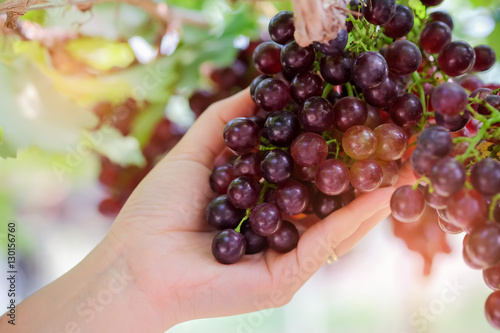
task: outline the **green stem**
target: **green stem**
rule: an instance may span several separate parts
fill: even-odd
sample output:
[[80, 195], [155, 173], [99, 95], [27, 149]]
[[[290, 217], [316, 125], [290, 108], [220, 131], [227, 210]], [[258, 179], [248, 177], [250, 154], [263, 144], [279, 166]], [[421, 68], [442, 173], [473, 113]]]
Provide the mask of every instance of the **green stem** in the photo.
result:
[[240, 230], [243, 223], [249, 218], [251, 211], [251, 209], [247, 209], [246, 211], [246, 215], [244, 216], [235, 230], [236, 232], [240, 233]]
[[420, 183], [424, 182], [428, 184], [430, 186], [429, 191], [431, 194], [433, 191], [433, 189], [431, 185], [431, 180], [426, 176], [424, 175], [420, 177], [412, 187], [413, 190], [417, 190]]
[[332, 91], [333, 87], [333, 85], [329, 83], [328, 82], [323, 91], [322, 97], [324, 98], [327, 98], [328, 94]]
[[412, 75], [413, 83], [417, 88], [420, 96], [420, 100], [422, 104], [424, 113], [427, 112], [425, 96], [425, 93], [423, 87], [421, 83], [422, 81], [420, 76], [416, 70]]
[[354, 95], [352, 86], [348, 81], [345, 85], [346, 88], [348, 93], [348, 96], [353, 97], [351, 96], [355, 96]]

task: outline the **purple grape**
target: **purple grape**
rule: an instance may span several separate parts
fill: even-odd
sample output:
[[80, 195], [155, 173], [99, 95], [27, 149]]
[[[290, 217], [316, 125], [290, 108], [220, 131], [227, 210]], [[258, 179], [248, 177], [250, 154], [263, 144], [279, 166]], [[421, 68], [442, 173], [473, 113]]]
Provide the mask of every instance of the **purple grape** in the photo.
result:
[[423, 4], [428, 7], [432, 6], [436, 6], [443, 2], [443, 0], [421, 0], [422, 4]]
[[362, 192], [368, 192], [373, 191], [380, 187], [382, 183], [383, 179], [383, 173], [382, 169], [374, 160], [370, 159], [366, 159], [364, 160], [358, 160], [353, 163], [350, 168], [350, 177], [352, 186], [356, 189]]
[[237, 208], [243, 209], [247, 209], [252, 207], [256, 204], [259, 197], [260, 191], [259, 185], [256, 181], [251, 178], [243, 176], [235, 179], [230, 183], [227, 194], [229, 200], [231, 204]]
[[252, 178], [258, 181], [262, 176], [260, 171], [260, 167], [261, 159], [258, 154], [250, 153], [237, 157], [233, 164], [233, 172], [236, 177], [245, 176]]
[[230, 183], [235, 177], [233, 171], [232, 165], [225, 165], [214, 168], [211, 174], [209, 182], [212, 189], [219, 194], [225, 194]]
[[471, 71], [474, 65], [476, 57], [474, 50], [468, 43], [461, 41], [456, 41], [448, 44], [443, 47], [439, 53], [438, 60], [438, 64], [441, 69], [446, 75], [454, 77], [457, 76], [462, 75]]
[[330, 215], [330, 214], [344, 206], [343, 201], [341, 196], [330, 196], [325, 194], [319, 191], [315, 196], [313, 202], [313, 206], [314, 212], [318, 218], [323, 219]]
[[421, 102], [419, 98], [415, 95], [411, 93], [407, 93], [398, 97], [389, 108], [389, 113], [394, 123], [399, 126], [406, 127], [412, 127], [419, 123], [423, 115], [423, 107]]
[[263, 203], [254, 207], [251, 211], [249, 219], [252, 230], [259, 235], [267, 237], [274, 233], [280, 228], [282, 223], [282, 219], [281, 214], [277, 206], [267, 203]]
[[418, 147], [414, 150], [410, 159], [411, 165], [415, 173], [416, 173], [420, 176], [424, 175], [428, 177], [431, 173], [432, 169], [440, 159], [431, 155], [427, 153], [424, 149]]
[[253, 80], [250, 86], [250, 94], [253, 101], [256, 102], [255, 97], [255, 91], [259, 83], [266, 79], [271, 78], [273, 77], [269, 75], [259, 75]]
[[335, 105], [338, 100], [343, 97], [346, 97], [341, 93], [339, 92], [334, 89], [332, 89], [328, 94], [326, 98], [332, 105]]
[[257, 70], [263, 74], [277, 74], [282, 70], [282, 66], [280, 60], [281, 46], [273, 42], [263, 42], [256, 47], [253, 54], [253, 62]]
[[433, 187], [437, 193], [442, 196], [450, 196], [456, 193], [462, 189], [466, 180], [466, 172], [464, 166], [454, 159], [449, 157], [445, 157], [436, 163], [431, 172], [430, 177]]
[[330, 159], [323, 162], [319, 165], [316, 173], [315, 180], [317, 186], [320, 191], [328, 195], [338, 195], [344, 192], [348, 188], [350, 179], [349, 170], [345, 164], [342, 161], [334, 159]]
[[383, 25], [384, 29], [384, 34], [389, 37], [395, 39], [400, 38], [406, 36], [410, 32], [413, 27], [414, 23], [414, 15], [411, 9], [406, 6], [402, 5], [396, 5], [396, 11], [392, 19]]
[[371, 0], [371, 6], [362, 6], [362, 11], [364, 16], [367, 21], [374, 25], [382, 25], [389, 22], [392, 19], [396, 12], [396, 0]]
[[[490, 95], [485, 98], [485, 102], [487, 103], [494, 108], [500, 111], [500, 96], [496, 95]], [[490, 115], [491, 111], [485, 106], [481, 104], [477, 107], [478, 114], [479, 113], [483, 115]]]
[[268, 181], [272, 183], [281, 183], [289, 179], [293, 171], [293, 160], [289, 153], [279, 149], [275, 149], [275, 150], [268, 152], [262, 161], [260, 166], [263, 177]]
[[336, 56], [322, 56], [320, 63], [320, 71], [322, 76], [325, 81], [331, 84], [335, 85], [339, 85], [347, 83], [351, 80], [353, 62], [351, 58], [347, 56], [341, 54]]
[[246, 249], [245, 254], [253, 254], [261, 252], [265, 250], [267, 246], [267, 238], [259, 235], [254, 232], [248, 221], [246, 221], [241, 225], [240, 232], [244, 237], [246, 242]]
[[257, 149], [260, 143], [260, 128], [252, 121], [247, 118], [235, 118], [227, 123], [223, 131], [223, 137], [227, 147], [239, 154], [249, 153]]
[[[477, 98], [483, 100], [485, 100], [488, 96], [492, 94], [492, 90], [487, 88], [479, 88], [475, 90], [469, 95], [469, 98]], [[472, 103], [471, 106], [475, 111], [478, 111], [479, 104], [477, 103]]]
[[467, 125], [470, 120], [472, 115], [469, 111], [466, 111], [462, 114], [447, 116], [443, 115], [435, 111], [435, 120], [437, 125], [445, 128], [451, 132], [456, 132], [461, 130]]
[[290, 88], [290, 92], [292, 99], [300, 105], [307, 99], [314, 96], [321, 96], [323, 92], [323, 80], [317, 75], [311, 72], [304, 72], [306, 73], [301, 73], [295, 76], [291, 83]]
[[303, 212], [307, 208], [309, 201], [309, 194], [307, 189], [304, 185], [297, 181], [291, 179], [286, 182], [277, 186], [275, 193], [275, 199], [276, 203], [280, 209], [284, 214], [293, 215], [297, 215]]
[[500, 192], [500, 162], [497, 161], [490, 158], [485, 159], [480, 161], [473, 165], [471, 171], [471, 181], [474, 188], [480, 193], [485, 196], [494, 196]]
[[453, 148], [453, 143], [452, 138], [450, 134], [445, 128], [438, 126], [433, 126], [425, 129], [420, 135], [417, 142], [418, 148], [427, 154], [437, 158], [441, 158], [446, 156], [452, 152]]
[[345, 29], [341, 29], [338, 33], [336, 38], [326, 43], [322, 43], [314, 42], [314, 48], [319, 51], [325, 55], [333, 56], [337, 56], [343, 54], [343, 53], [348, 41], [348, 33]]
[[368, 116], [368, 112], [366, 104], [361, 100], [355, 97], [343, 97], [334, 105], [334, 109], [335, 117], [334, 124], [335, 128], [343, 132], [344, 132], [351, 127], [358, 125], [363, 125], [366, 121]]
[[418, 189], [414, 190], [411, 185], [406, 185], [397, 189], [393, 194], [391, 198], [390, 206], [391, 206], [392, 215], [399, 221], [407, 223], [417, 221], [423, 214], [426, 206], [424, 194]]
[[391, 71], [399, 75], [406, 75], [410, 74], [414, 72], [420, 67], [422, 60], [422, 55], [418, 47], [413, 43], [407, 40], [399, 40], [390, 45], [389, 46], [384, 56], [390, 71]]
[[459, 114], [465, 110], [468, 103], [468, 95], [462, 86], [456, 83], [452, 82], [444, 82], [435, 87], [432, 93], [431, 98], [431, 102], [435, 110], [443, 115], [455, 115]]
[[430, 189], [430, 188], [431, 187], [427, 186], [425, 192], [425, 200], [428, 205], [432, 208], [433, 208], [437, 210], [441, 209], [445, 209], [447, 206], [448, 197], [444, 197], [438, 194], [434, 191], [431, 194]]
[[370, 105], [367, 105], [367, 119], [364, 125], [368, 127], [373, 130], [377, 127], [382, 124], [382, 117], [378, 109]]
[[235, 263], [241, 259], [245, 253], [246, 249], [246, 242], [244, 236], [234, 230], [230, 229], [226, 229], [221, 231], [217, 233], [212, 243], [212, 253], [216, 260], [223, 264], [231, 264]]
[[313, 64], [315, 60], [315, 54], [314, 50], [312, 46], [302, 47], [295, 42], [296, 41], [291, 41], [284, 46], [281, 52], [281, 57], [280, 57], [283, 68], [287, 71], [293, 73], [299, 73], [307, 71]]
[[289, 252], [294, 249], [297, 245], [299, 240], [299, 234], [297, 229], [291, 222], [287, 221], [283, 221], [282, 226], [274, 234], [270, 235], [267, 239], [270, 247], [277, 252], [281, 253], [285, 253]]
[[226, 195], [222, 195], [217, 197], [209, 203], [206, 209], [206, 219], [208, 224], [219, 230], [230, 229], [235, 229], [239, 224], [245, 215], [245, 211], [235, 208], [229, 201]]
[[267, 119], [264, 126], [264, 131], [265, 135], [269, 142], [276, 146], [280, 147], [284, 147], [289, 146], [298, 134], [299, 134], [300, 128], [299, 122], [296, 117], [292, 112], [288, 111], [279, 111], [271, 114]]
[[294, 39], [294, 35], [295, 29], [294, 25], [293, 12], [291, 11], [282, 11], [278, 13], [270, 20], [268, 28], [269, 34], [272, 40], [279, 44], [283, 45], [288, 42]]
[[442, 22], [437, 21], [433, 21], [428, 23], [423, 30], [420, 36], [419, 42], [425, 52], [432, 54], [439, 53], [444, 46], [451, 42], [451, 30], [449, 26]]
[[367, 103], [373, 106], [380, 108], [386, 108], [392, 105], [398, 96], [398, 93], [396, 83], [389, 77], [387, 77], [384, 82], [377, 86], [372, 88], [363, 89], [363, 95]]
[[472, 69], [474, 71], [479, 71], [477, 72], [485, 71], [491, 68], [495, 64], [496, 60], [496, 55], [494, 50], [490, 47], [486, 45], [479, 45], [474, 48], [476, 59], [474, 65]]
[[301, 111], [299, 112], [298, 117], [300, 123], [303, 130], [313, 132], [321, 132], [325, 131], [331, 127], [335, 119], [335, 116], [333, 106], [325, 99], [321, 97], [315, 96], [316, 97], [311, 97], [305, 101]]
[[294, 160], [298, 165], [306, 167], [312, 167], [317, 165], [326, 159], [328, 152], [328, 146], [325, 140], [322, 136], [315, 133], [307, 132], [300, 135], [292, 142], [291, 149], [291, 154]]
[[266, 111], [277, 111], [282, 109], [287, 106], [290, 100], [290, 93], [289, 88], [283, 81], [272, 78], [268, 78], [270, 79], [265, 79], [258, 84], [255, 93], [255, 100], [258, 105]]
[[364, 89], [374, 87], [380, 84], [387, 78], [388, 74], [388, 66], [386, 61], [382, 55], [376, 52], [369, 51], [362, 53], [355, 59], [352, 70], [352, 77], [355, 83], [360, 87]]
[[429, 15], [429, 22], [438, 21], [442, 22], [449, 26], [450, 29], [453, 30], [454, 24], [453, 25], [453, 20], [452, 18], [448, 13], [440, 11], [436, 11], [438, 12], [434, 12]]

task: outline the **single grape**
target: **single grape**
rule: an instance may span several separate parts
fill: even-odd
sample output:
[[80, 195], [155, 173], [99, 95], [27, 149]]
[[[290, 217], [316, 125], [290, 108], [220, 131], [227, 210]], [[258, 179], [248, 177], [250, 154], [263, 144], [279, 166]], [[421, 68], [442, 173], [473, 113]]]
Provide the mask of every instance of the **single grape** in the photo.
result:
[[297, 228], [291, 222], [287, 221], [283, 221], [282, 226], [274, 234], [270, 235], [267, 239], [270, 247], [277, 252], [281, 253], [285, 253], [289, 252], [294, 249], [297, 245], [299, 240], [299, 234]]
[[410, 74], [414, 72], [418, 69], [422, 62], [422, 55], [418, 47], [413, 43], [407, 40], [400, 40], [393, 43], [388, 47], [384, 57], [386, 61], [390, 71], [399, 75], [406, 75]]
[[348, 33], [345, 29], [341, 29], [338, 33], [336, 38], [326, 43], [322, 43], [314, 42], [314, 48], [324, 54], [324, 55], [335, 56], [343, 54], [343, 53], [348, 41]]
[[358, 160], [353, 163], [350, 168], [350, 178], [352, 186], [356, 189], [362, 192], [369, 192], [375, 190], [381, 186], [383, 179], [383, 172], [381, 167], [373, 160], [369, 159], [363, 160]]
[[442, 3], [444, 1], [442, 0], [421, 0], [422, 4], [423, 4], [428, 7], [432, 6], [436, 6]]
[[292, 215], [296, 215], [302, 213], [307, 208], [309, 201], [309, 194], [307, 188], [301, 183], [297, 181], [291, 179], [284, 183], [279, 184], [275, 192], [275, 199], [276, 203], [280, 209], [284, 214]]
[[386, 61], [382, 55], [376, 52], [369, 51], [362, 53], [355, 59], [352, 70], [352, 78], [357, 85], [363, 89], [367, 88], [371, 88], [376, 86], [380, 84], [387, 78], [388, 74], [388, 66]]
[[266, 79], [271, 78], [273, 77], [269, 75], [259, 75], [254, 79], [250, 85], [250, 94], [253, 101], [256, 102], [255, 97], [255, 91], [259, 83]]
[[311, 97], [316, 96], [321, 96], [323, 92], [323, 80], [317, 75], [311, 72], [304, 72], [306, 73], [301, 73], [295, 76], [290, 85], [290, 92], [292, 99], [300, 105], [306, 100]]
[[488, 212], [487, 206], [484, 200], [479, 193], [473, 190], [462, 190], [449, 198], [447, 205], [448, 214], [450, 218], [450, 222], [459, 227], [469, 232], [476, 225], [486, 221]]
[[457, 81], [462, 87], [468, 91], [474, 91], [484, 86], [484, 82], [478, 77], [475, 75], [471, 74], [467, 74], [457, 79]]
[[268, 28], [269, 34], [272, 40], [277, 43], [283, 45], [288, 42], [294, 39], [295, 25], [294, 27], [293, 11], [282, 11], [278, 13], [270, 20]]
[[244, 237], [246, 242], [246, 249], [245, 254], [253, 254], [261, 252], [265, 250], [267, 246], [267, 238], [259, 235], [255, 233], [250, 225], [250, 221], [246, 221], [241, 225], [240, 232]]
[[495, 291], [496, 291], [500, 290], [500, 266], [494, 266], [483, 270], [483, 277], [484, 281], [489, 288]]
[[473, 229], [469, 234], [464, 245], [466, 251], [471, 260], [483, 268], [491, 267], [500, 263], [500, 225], [496, 224], [480, 224]]
[[442, 22], [438, 21], [434, 21], [428, 23], [423, 30], [420, 36], [419, 42], [425, 52], [433, 54], [439, 53], [443, 47], [451, 42], [451, 30], [449, 26]]
[[237, 208], [243, 209], [247, 209], [253, 207], [256, 203], [259, 197], [260, 191], [259, 186], [257, 182], [251, 178], [243, 176], [235, 179], [231, 182], [228, 188], [227, 195], [230, 203]]
[[[483, 100], [484, 100], [490, 95], [492, 95], [492, 90], [487, 88], [479, 88], [475, 90], [469, 95], [469, 98], [477, 98]], [[479, 104], [477, 103], [472, 103], [471, 106], [476, 112], [478, 110]]]
[[463, 129], [467, 125], [471, 118], [471, 113], [468, 111], [466, 111], [461, 114], [446, 116], [439, 113], [435, 111], [435, 120], [437, 125], [446, 128], [450, 132], [457, 132]]
[[446, 196], [450, 196], [456, 193], [462, 189], [466, 180], [466, 172], [464, 166], [456, 160], [450, 157], [445, 157], [436, 163], [431, 172], [430, 177], [433, 187], [439, 195]]
[[388, 187], [392, 186], [397, 182], [399, 175], [399, 167], [396, 161], [384, 161], [379, 159], [375, 159], [376, 163], [381, 167], [383, 174], [383, 178], [382, 182], [381, 187]]
[[459, 114], [465, 110], [467, 106], [468, 102], [468, 95], [462, 86], [456, 83], [452, 82], [444, 82], [435, 87], [432, 93], [431, 97], [431, 101], [432, 105], [436, 111], [443, 115], [450, 116]]
[[300, 125], [298, 120], [292, 112], [288, 111], [280, 111], [271, 113], [266, 120], [264, 125], [264, 129], [265, 137], [274, 145], [280, 147], [284, 147], [289, 146], [299, 133], [300, 129]]
[[[434, 191], [431, 192], [429, 186], [427, 186], [425, 192], [425, 199], [427, 204], [432, 208], [437, 209], [435, 210], [445, 209], [447, 206], [448, 197], [445, 197], [438, 194]], [[449, 222], [449, 219], [446, 221]]]
[[453, 148], [453, 143], [452, 138], [449, 132], [444, 128], [440, 126], [433, 126], [427, 128], [422, 132], [418, 138], [417, 143], [418, 147], [422, 150], [429, 155], [440, 158], [444, 157], [448, 155], [452, 152]]
[[265, 120], [263, 117], [256, 115], [247, 118], [253, 121], [262, 129], [264, 126], [265, 122], [266, 118]]
[[418, 189], [414, 190], [411, 185], [406, 185], [397, 189], [393, 194], [391, 198], [390, 205], [392, 214], [396, 220], [407, 223], [414, 222], [421, 218], [424, 212], [426, 206], [424, 194]]
[[389, 113], [393, 121], [396, 125], [401, 126], [407, 128], [412, 127], [419, 123], [423, 115], [423, 106], [419, 98], [415, 95], [411, 93], [407, 93], [398, 97], [389, 108]]
[[474, 71], [479, 71], [477, 72], [485, 71], [491, 68], [495, 64], [496, 60], [496, 55], [494, 50], [490, 47], [486, 45], [479, 45], [474, 48], [476, 58], [475, 63], [472, 69]]
[[438, 11], [436, 12], [434, 12], [429, 15], [429, 22], [438, 21], [442, 22], [449, 26], [450, 29], [453, 30], [454, 25], [452, 17], [447, 13], [446, 12]]
[[328, 159], [319, 165], [316, 173], [315, 180], [317, 186], [320, 191], [328, 195], [338, 195], [344, 192], [348, 188], [349, 184], [350, 177], [349, 170], [345, 164], [341, 161], [336, 159]]
[[227, 229], [218, 232], [215, 237], [212, 243], [212, 253], [216, 260], [223, 264], [231, 264], [235, 263], [241, 259], [245, 253], [246, 249], [246, 242], [244, 236], [237, 232], [231, 229]]
[[262, 176], [260, 168], [261, 159], [258, 154], [253, 153], [249, 153], [238, 157], [236, 159], [233, 163], [233, 172], [236, 177], [245, 176], [252, 178], [258, 181]]
[[395, 39], [400, 38], [405, 36], [412, 30], [414, 23], [414, 15], [411, 9], [406, 6], [402, 5], [396, 5], [396, 11], [392, 19], [383, 25], [384, 29], [384, 34], [389, 37]]
[[373, 106], [380, 108], [386, 108], [391, 106], [398, 96], [398, 91], [397, 86], [394, 80], [389, 77], [387, 77], [382, 83], [375, 87], [371, 88], [363, 89], [363, 95], [367, 103]]
[[410, 159], [411, 165], [415, 173], [416, 173], [420, 176], [429, 176], [433, 168], [440, 159], [440, 158], [433, 156], [429, 154], [422, 148], [417, 147], [412, 154]]
[[210, 176], [209, 182], [212, 189], [219, 194], [225, 194], [230, 183], [235, 177], [233, 171], [232, 165], [225, 165], [214, 168]]
[[283, 68], [287, 71], [293, 73], [300, 73], [308, 70], [313, 64], [315, 60], [315, 54], [313, 46], [302, 47], [295, 42], [296, 41], [291, 41], [284, 46], [281, 52], [281, 57], [280, 57]]
[[402, 128], [396, 125], [392, 124], [383, 124], [376, 128], [373, 132], [375, 136], [377, 144], [375, 155], [378, 158], [387, 161], [394, 161], [399, 159], [403, 156], [406, 151], [408, 144], [408, 140], [406, 134]]
[[367, 21], [374, 25], [382, 25], [388, 22], [392, 19], [396, 12], [396, 4], [397, 6], [396, 0], [371, 0], [371, 6], [362, 6], [362, 11], [364, 16]]
[[350, 81], [352, 72], [353, 60], [348, 56], [342, 54], [335, 56], [330, 56], [326, 55], [321, 58], [320, 65], [320, 71], [322, 76], [325, 81], [331, 84], [335, 85], [339, 85], [344, 84]]
[[317, 165], [326, 159], [328, 152], [328, 146], [325, 140], [322, 136], [315, 133], [307, 132], [300, 135], [292, 142], [290, 151], [294, 161], [301, 166], [308, 167], [312, 167]]
[[355, 97], [343, 97], [334, 105], [334, 109], [335, 117], [334, 124], [335, 128], [343, 132], [347, 131], [350, 128], [357, 125], [361, 125], [365, 124], [368, 116], [368, 112], [366, 104], [361, 100]]
[[362, 125], [350, 127], [344, 134], [342, 141], [342, 146], [346, 154], [351, 158], [359, 160], [368, 158], [374, 154], [377, 148], [377, 139], [374, 133], [371, 129], [367, 127]]
[[273, 42], [263, 42], [256, 47], [253, 54], [253, 62], [257, 70], [263, 74], [277, 74], [282, 70], [282, 66], [280, 60], [281, 46]]
[[438, 60], [438, 64], [441, 69], [446, 75], [454, 77], [457, 76], [462, 75], [471, 71], [474, 65], [476, 57], [474, 50], [468, 43], [461, 41], [456, 41], [448, 44], [443, 47], [439, 53]]
[[497, 329], [500, 329], [500, 292], [498, 291], [494, 291], [487, 299], [485, 305], [485, 311], [486, 317], [490, 325]]
[[325, 194], [319, 191], [315, 196], [313, 202], [313, 206], [314, 212], [318, 218], [323, 219], [330, 215], [330, 214], [344, 206], [343, 201], [341, 196], [330, 196]]
[[226, 195], [221, 195], [212, 200], [208, 205], [206, 209], [206, 219], [208, 224], [219, 230], [230, 229], [235, 229], [239, 224], [245, 215], [245, 211], [235, 208], [229, 201]]
[[451, 223], [446, 221], [440, 217], [438, 217], [438, 224], [441, 229], [442, 230], [447, 233], [450, 234], [459, 234], [465, 231], [462, 228], [458, 227]]
[[207, 109], [210, 105], [216, 101], [216, 96], [211, 92], [203, 90], [198, 90], [193, 93], [189, 99], [189, 104], [190, 108], [195, 114], [197, 116], [201, 115], [201, 113]]
[[318, 96], [307, 98], [298, 116], [299, 121], [303, 130], [313, 132], [318, 132], [320, 133], [329, 129], [332, 125], [335, 119], [335, 115], [333, 107], [330, 102], [323, 98]]
[[282, 221], [281, 213], [276, 205], [267, 203], [263, 203], [254, 207], [251, 211], [249, 218], [250, 224], [253, 231], [259, 235], [267, 237], [274, 233], [281, 227]]
[[282, 109], [287, 106], [290, 100], [290, 93], [289, 88], [283, 81], [272, 78], [268, 78], [270, 79], [265, 79], [258, 84], [255, 93], [255, 101], [260, 107], [266, 111], [277, 111]]
[[247, 118], [235, 118], [227, 123], [223, 131], [224, 141], [229, 148], [239, 154], [249, 153], [257, 149], [260, 143], [260, 129], [255, 123]]
[[480, 193], [485, 196], [493, 196], [500, 193], [500, 162], [496, 160], [490, 158], [486, 158], [474, 164], [471, 169], [471, 182], [474, 188]]
[[378, 109], [368, 104], [367, 109], [367, 119], [364, 125], [372, 129], [372, 130], [377, 127], [383, 123], [382, 117]]
[[260, 165], [261, 171], [264, 178], [268, 181], [275, 184], [283, 182], [290, 178], [293, 170], [293, 160], [290, 154], [280, 149], [276, 149], [267, 153], [263, 159]]

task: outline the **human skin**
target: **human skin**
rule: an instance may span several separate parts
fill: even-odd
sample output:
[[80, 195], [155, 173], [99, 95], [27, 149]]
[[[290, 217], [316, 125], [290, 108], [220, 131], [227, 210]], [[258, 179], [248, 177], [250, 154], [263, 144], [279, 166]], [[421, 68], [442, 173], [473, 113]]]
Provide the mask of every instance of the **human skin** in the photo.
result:
[[63, 333], [92, 332], [162, 332], [179, 323], [200, 318], [225, 316], [251, 312], [284, 305], [289, 302], [297, 290], [335, 253], [339, 257], [346, 253], [370, 230], [390, 213], [389, 203], [392, 194], [397, 187], [416, 182], [411, 168], [404, 164], [397, 184], [393, 187], [380, 189], [360, 196], [348, 205], [320, 221], [308, 219], [296, 222], [302, 233], [297, 248], [286, 254], [280, 254], [272, 250], [249, 256], [232, 265], [221, 265], [211, 255], [211, 243], [216, 232], [205, 222], [205, 207], [216, 195], [210, 188], [208, 180], [215, 160], [225, 149], [222, 133], [225, 123], [236, 117], [252, 116], [257, 110], [247, 90], [213, 105], [203, 113], [183, 138], [147, 176], [132, 194], [101, 243], [80, 263], [64, 275], [19, 304], [16, 309], [16, 325], [12, 326], [7, 315], [0, 317], [0, 332], [40, 332]]

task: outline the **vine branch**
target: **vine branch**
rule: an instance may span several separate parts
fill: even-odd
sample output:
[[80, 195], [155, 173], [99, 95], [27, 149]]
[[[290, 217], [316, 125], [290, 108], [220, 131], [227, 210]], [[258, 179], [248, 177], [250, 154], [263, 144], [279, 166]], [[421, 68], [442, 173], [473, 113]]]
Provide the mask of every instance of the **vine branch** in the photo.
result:
[[70, 5], [91, 5], [100, 3], [111, 2], [125, 3], [142, 9], [166, 27], [169, 23], [174, 22], [184, 23], [204, 27], [208, 26], [206, 20], [201, 16], [199, 12], [170, 6], [164, 3], [157, 3], [152, 0], [68, 0], [64, 1], [60, 0], [10, 0], [0, 5], [0, 14], [4, 13], [8, 14], [5, 23], [5, 27], [11, 29], [16, 29], [18, 18], [24, 15], [27, 11], [54, 8]]

